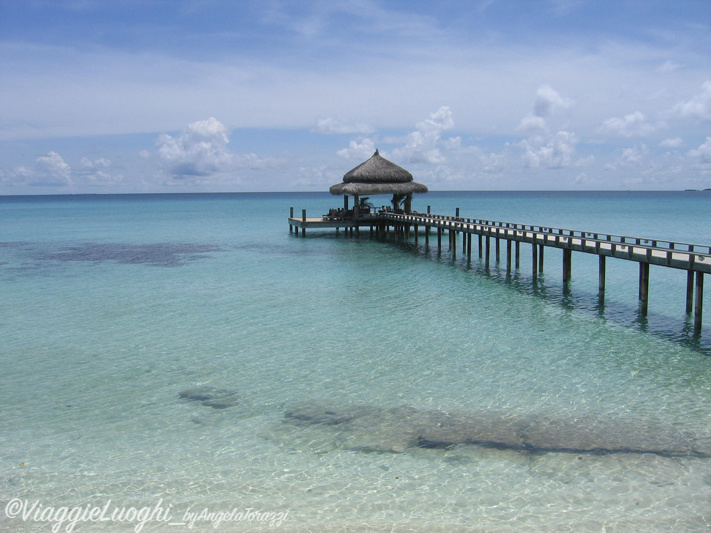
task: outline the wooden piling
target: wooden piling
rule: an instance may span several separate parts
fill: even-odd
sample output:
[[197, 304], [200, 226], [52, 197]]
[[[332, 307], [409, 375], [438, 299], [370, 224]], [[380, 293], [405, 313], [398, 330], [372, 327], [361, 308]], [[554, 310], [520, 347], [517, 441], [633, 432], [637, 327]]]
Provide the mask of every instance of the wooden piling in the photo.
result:
[[506, 251], [507, 259], [506, 263], [507, 273], [511, 273], [512, 261], [512, 241], [507, 239], [507, 249]]
[[696, 294], [695, 303], [694, 326], [695, 333], [700, 333], [702, 325], [702, 317], [703, 295], [703, 288], [704, 272], [696, 272], [696, 282], [695, 286]]
[[604, 301], [605, 290], [606, 278], [606, 256], [601, 255], [599, 258], [599, 291], [598, 295], [601, 302]]
[[649, 263], [641, 262], [639, 264], [639, 291], [640, 313], [643, 315], [647, 315], [648, 309], [649, 285]]
[[438, 227], [437, 230], [438, 249], [438, 253], [441, 254], [442, 250], [442, 228]]
[[694, 298], [694, 271], [690, 270], [687, 273], [686, 303], [686, 314], [689, 315], [692, 313], [694, 305], [693, 296]]
[[305, 229], [306, 217], [306, 209], [302, 209], [302, 237], [305, 237], [306, 227]]
[[[290, 216], [289, 214], [290, 219], [294, 218], [294, 206], [290, 207]], [[292, 228], [293, 230], [291, 223], [289, 225], [289, 232], [292, 233]]]
[[538, 276], [538, 245], [534, 243], [532, 245], [532, 276], [535, 282]]
[[563, 283], [566, 287], [570, 282], [572, 270], [572, 250], [564, 249], [563, 252]]

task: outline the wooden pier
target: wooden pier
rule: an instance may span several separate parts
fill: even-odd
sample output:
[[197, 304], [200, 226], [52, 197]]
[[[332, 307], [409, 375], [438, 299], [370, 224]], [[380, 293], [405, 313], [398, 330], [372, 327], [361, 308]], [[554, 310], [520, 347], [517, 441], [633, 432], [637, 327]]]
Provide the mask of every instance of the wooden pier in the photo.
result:
[[519, 268], [521, 242], [530, 245], [532, 261], [532, 275], [535, 282], [543, 268], [545, 247], [563, 249], [562, 277], [564, 286], [568, 286], [572, 271], [572, 251], [593, 254], [599, 256], [599, 298], [604, 301], [606, 269], [606, 258], [610, 257], [639, 263], [639, 299], [640, 313], [646, 316], [648, 307], [650, 265], [687, 270], [686, 313], [694, 315], [694, 332], [700, 333], [702, 322], [704, 273], [711, 273], [711, 246], [573, 230], [459, 217], [459, 208], [455, 217], [432, 214], [428, 213], [408, 213], [381, 212], [349, 219], [328, 219], [324, 217], [307, 218], [305, 209], [300, 217], [295, 217], [291, 207], [288, 227], [304, 237], [308, 228], [344, 228], [350, 232], [359, 232], [361, 228], [368, 227], [372, 231], [387, 232], [390, 228], [406, 237], [413, 233], [416, 243], [419, 238], [420, 228], [424, 228], [424, 236], [428, 245], [432, 228], [437, 230], [437, 251], [442, 252], [442, 237], [444, 232], [448, 233], [449, 249], [456, 253], [458, 233], [462, 235], [462, 252], [471, 261], [473, 235], [478, 237], [478, 256], [488, 266], [491, 254], [491, 241], [494, 241], [496, 262], [500, 261], [502, 242], [506, 242], [506, 272]]

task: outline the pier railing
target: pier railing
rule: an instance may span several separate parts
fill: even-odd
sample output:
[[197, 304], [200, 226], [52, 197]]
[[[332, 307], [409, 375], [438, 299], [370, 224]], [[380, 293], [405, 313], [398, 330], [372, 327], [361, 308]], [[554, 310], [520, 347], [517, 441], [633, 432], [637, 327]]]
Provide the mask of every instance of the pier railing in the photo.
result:
[[361, 227], [370, 227], [371, 233], [376, 230], [385, 234], [391, 226], [396, 233], [408, 238], [411, 226], [417, 243], [420, 227], [425, 227], [424, 236], [428, 246], [431, 229], [437, 228], [437, 247], [441, 254], [443, 232], [448, 232], [450, 252], [456, 257], [457, 235], [462, 234], [462, 250], [471, 260], [473, 235], [478, 235], [478, 254], [488, 268], [490, 260], [492, 238], [495, 246], [496, 262], [500, 261], [501, 241], [506, 243], [506, 272], [520, 266], [520, 243], [531, 244], [532, 262], [532, 275], [534, 282], [543, 268], [545, 247], [551, 247], [563, 250], [563, 285], [567, 286], [571, 278], [572, 251], [597, 255], [599, 259], [599, 300], [604, 303], [606, 267], [606, 258], [610, 257], [637, 262], [639, 266], [639, 297], [640, 313], [646, 316], [648, 305], [650, 264], [687, 271], [686, 314], [694, 313], [694, 332], [700, 333], [702, 323], [703, 289], [704, 273], [711, 273], [711, 246], [621, 235], [461, 217], [457, 208], [457, 216], [431, 214], [428, 206], [428, 213], [401, 213], [387, 212], [340, 220], [330, 220], [325, 217], [307, 218], [305, 209], [300, 217], [295, 217], [291, 207], [289, 222], [290, 231], [296, 229], [295, 234], [304, 236], [307, 228], [344, 228], [347, 234], [358, 233]]
[[701, 272], [711, 273], [711, 246], [654, 239], [618, 235], [524, 224], [430, 214], [389, 214], [383, 215], [390, 220], [415, 225], [429, 226], [466, 233], [471, 233], [509, 240], [525, 242], [636, 261]]

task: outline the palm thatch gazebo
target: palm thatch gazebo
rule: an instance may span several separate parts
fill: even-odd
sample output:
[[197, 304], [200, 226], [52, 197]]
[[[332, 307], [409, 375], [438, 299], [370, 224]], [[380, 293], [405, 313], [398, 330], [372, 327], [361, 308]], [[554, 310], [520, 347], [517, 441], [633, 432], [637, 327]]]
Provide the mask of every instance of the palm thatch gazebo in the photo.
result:
[[353, 210], [354, 216], [358, 218], [360, 205], [359, 199], [366, 196], [392, 194], [393, 209], [398, 210], [400, 203], [404, 202], [403, 209], [405, 213], [411, 213], [412, 193], [425, 193], [429, 191], [425, 185], [414, 182], [412, 174], [406, 170], [379, 155], [377, 148], [375, 152], [371, 158], [352, 169], [344, 175], [343, 182], [330, 187], [330, 193], [334, 195], [344, 195], [344, 209], [348, 212], [348, 196], [354, 196], [354, 206]]

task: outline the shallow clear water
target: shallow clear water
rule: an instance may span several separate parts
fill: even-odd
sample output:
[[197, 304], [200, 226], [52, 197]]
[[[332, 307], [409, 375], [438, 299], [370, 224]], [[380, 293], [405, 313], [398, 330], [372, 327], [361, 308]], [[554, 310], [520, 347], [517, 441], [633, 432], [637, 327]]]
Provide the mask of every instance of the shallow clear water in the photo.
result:
[[[179, 523], [187, 510], [231, 511], [248, 509], [289, 513], [280, 527], [287, 530], [365, 530], [698, 531], [710, 522], [711, 458], [635, 453], [530, 452], [467, 444], [437, 450], [403, 445], [401, 421], [361, 419], [354, 424], [293, 424], [284, 413], [303, 403], [333, 412], [408, 407], [418, 416], [436, 413], [540, 421], [553, 433], [561, 422], [597, 442], [614, 443], [626, 438], [642, 450], [652, 448], [650, 433], [680, 433], [704, 450], [711, 449], [711, 321], [694, 337], [684, 310], [686, 273], [652, 266], [648, 317], [637, 313], [637, 265], [609, 259], [605, 306], [597, 299], [597, 257], [574, 253], [571, 291], [562, 290], [560, 253], [546, 249], [544, 276], [532, 285], [530, 259], [522, 246], [521, 269], [511, 276], [493, 262], [488, 269], [477, 259], [436, 252], [436, 239], [404, 242], [311, 231], [304, 240], [289, 233], [286, 219], [291, 206], [315, 216], [338, 204], [338, 199], [322, 194], [0, 198], [0, 361], [2, 365], [0, 419], [0, 503], [5, 509], [14, 498], [38, 500], [45, 506], [151, 506], [162, 500]], [[416, 198], [414, 209], [472, 217], [707, 244], [711, 243], [709, 196], [702, 193], [435, 193]], [[178, 396], [183, 390], [226, 391], [239, 400], [221, 410]], [[48, 524], [1, 514], [0, 527], [20, 531], [50, 530]], [[110, 521], [80, 525], [82, 530], [133, 531], [131, 524]], [[228, 531], [270, 526], [252, 521], [232, 521], [217, 528]], [[193, 530], [214, 530], [210, 521], [195, 522]], [[147, 523], [144, 530], [164, 531], [166, 524]]]

